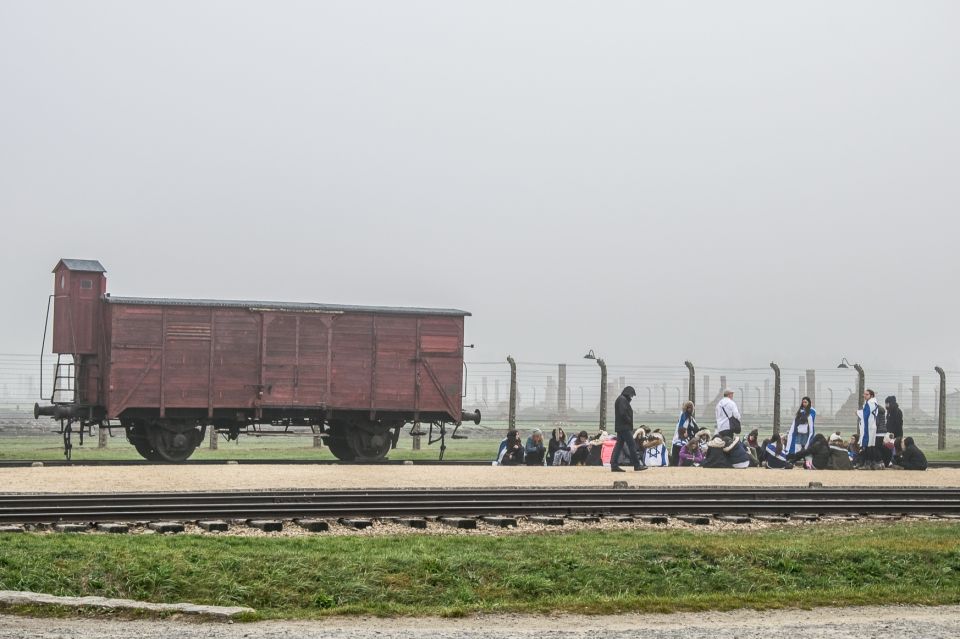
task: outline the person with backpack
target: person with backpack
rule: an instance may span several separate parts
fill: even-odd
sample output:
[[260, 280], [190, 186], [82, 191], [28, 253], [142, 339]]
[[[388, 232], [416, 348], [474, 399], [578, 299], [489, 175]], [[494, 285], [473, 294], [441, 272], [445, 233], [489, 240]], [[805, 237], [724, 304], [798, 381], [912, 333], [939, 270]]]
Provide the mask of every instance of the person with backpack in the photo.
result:
[[723, 397], [717, 404], [715, 413], [717, 426], [716, 430], [715, 437], [729, 437], [740, 433], [742, 428], [741, 425], [741, 414], [735, 402], [733, 401], [734, 391], [726, 388], [723, 393]]
[[[886, 428], [887, 434], [895, 440], [903, 438], [903, 413], [898, 404], [896, 396], [891, 395], [885, 399], [886, 415]], [[887, 467], [891, 466], [893, 462], [893, 451], [885, 445], [881, 450], [882, 460]]]
[[808, 444], [815, 434], [815, 425], [816, 411], [812, 406], [811, 399], [805, 396], [801, 400], [800, 407], [797, 412], [790, 428], [787, 433], [787, 445], [786, 454], [789, 455], [806, 448]]
[[880, 406], [875, 398], [875, 392], [871, 389], [866, 389], [863, 396], [864, 404], [858, 412], [858, 442], [861, 448], [862, 464], [860, 468], [872, 470], [882, 469], [883, 467], [876, 444], [877, 433], [880, 422], [885, 422], [885, 410]]

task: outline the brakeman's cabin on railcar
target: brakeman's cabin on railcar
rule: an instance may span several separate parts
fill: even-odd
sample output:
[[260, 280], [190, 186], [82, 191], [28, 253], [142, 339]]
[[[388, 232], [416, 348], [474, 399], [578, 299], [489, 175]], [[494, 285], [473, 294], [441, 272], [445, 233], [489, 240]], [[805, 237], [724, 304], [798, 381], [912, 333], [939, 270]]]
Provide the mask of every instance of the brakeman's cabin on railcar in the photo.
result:
[[409, 422], [459, 426], [463, 419], [479, 422], [480, 414], [462, 412], [464, 321], [469, 312], [452, 309], [353, 306], [307, 303], [114, 297], [106, 292], [105, 270], [98, 261], [61, 259], [55, 269], [53, 353], [73, 359], [69, 366], [59, 362], [50, 406], [37, 406], [34, 413], [87, 426], [121, 426], [142, 457], [153, 460], [180, 461], [190, 456], [210, 428], [234, 438], [253, 424], [306, 425], [324, 437], [333, 455], [344, 460], [381, 460], [397, 442], [402, 427]]

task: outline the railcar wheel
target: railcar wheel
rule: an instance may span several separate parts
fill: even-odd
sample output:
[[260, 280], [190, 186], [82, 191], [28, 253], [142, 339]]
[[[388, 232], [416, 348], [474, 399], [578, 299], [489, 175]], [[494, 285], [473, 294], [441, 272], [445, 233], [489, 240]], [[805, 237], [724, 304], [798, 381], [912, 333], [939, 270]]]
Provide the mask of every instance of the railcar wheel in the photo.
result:
[[379, 430], [372, 433], [356, 428], [349, 432], [349, 440], [350, 446], [355, 454], [357, 461], [378, 461], [384, 459], [391, 449], [392, 438], [390, 430]]
[[138, 453], [145, 459], [149, 461], [163, 461], [163, 459], [157, 454], [149, 440], [148, 432], [146, 428], [142, 423], [136, 421], [134, 422], [121, 422], [126, 429], [127, 440], [134, 446]]
[[335, 437], [331, 436], [326, 439], [327, 446], [332, 454], [338, 459], [344, 461], [354, 461], [356, 456], [352, 448], [345, 437]]
[[163, 461], [163, 458], [157, 453], [149, 442], [145, 440], [138, 440], [131, 442], [139, 454], [145, 459], [149, 461]]
[[196, 428], [189, 428], [181, 430], [170, 429], [158, 424], [149, 430], [149, 441], [154, 451], [163, 461], [178, 462], [188, 459], [200, 443], [202, 438], [200, 430]]

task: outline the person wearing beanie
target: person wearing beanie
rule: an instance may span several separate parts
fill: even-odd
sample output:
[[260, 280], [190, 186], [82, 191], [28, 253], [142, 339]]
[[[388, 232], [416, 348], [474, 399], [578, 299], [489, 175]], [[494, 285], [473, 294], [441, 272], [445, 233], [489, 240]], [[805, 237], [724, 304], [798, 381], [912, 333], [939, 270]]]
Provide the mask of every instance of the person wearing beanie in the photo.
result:
[[834, 433], [830, 435], [828, 442], [830, 455], [827, 465], [827, 469], [834, 470], [851, 470], [852, 466], [849, 454], [843, 439], [839, 433]]
[[[895, 439], [903, 439], [903, 413], [898, 404], [896, 396], [891, 395], [885, 398], [886, 418], [886, 426], [887, 434], [892, 436]], [[893, 451], [885, 447], [880, 450], [882, 462], [888, 467], [892, 465]]]
[[620, 458], [620, 454], [625, 446], [628, 450], [631, 463], [636, 471], [645, 470], [640, 461], [635, 441], [633, 437], [633, 410], [631, 404], [632, 398], [636, 396], [636, 390], [631, 386], [626, 386], [615, 402], [615, 426], [617, 443], [612, 454], [611, 468], [612, 472], [625, 472], [618, 464]]

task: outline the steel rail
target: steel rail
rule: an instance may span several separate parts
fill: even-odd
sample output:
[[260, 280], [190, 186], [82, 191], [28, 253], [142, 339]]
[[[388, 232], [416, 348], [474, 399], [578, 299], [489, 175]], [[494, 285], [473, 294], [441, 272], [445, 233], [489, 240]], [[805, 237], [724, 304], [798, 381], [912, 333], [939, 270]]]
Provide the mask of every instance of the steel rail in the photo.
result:
[[[50, 467], [82, 467], [137, 466], [244, 465], [308, 465], [365, 466], [415, 465], [462, 466], [488, 466], [492, 463], [487, 460], [444, 460], [430, 459], [408, 460], [389, 460], [362, 462], [324, 459], [322, 460], [310, 459], [206, 459], [188, 460], [180, 462], [162, 462], [143, 460], [0, 460], [0, 468], [32, 467], [35, 463]], [[960, 460], [929, 461], [929, 468], [960, 468]]]
[[733, 488], [721, 490], [623, 489], [541, 489], [380, 491], [162, 494], [0, 495], [0, 523], [49, 523], [63, 521], [135, 521], [165, 519], [192, 520], [204, 518], [246, 519], [259, 518], [431, 516], [574, 514], [684, 514], [897, 513], [960, 514], [960, 489], [784, 489]]

